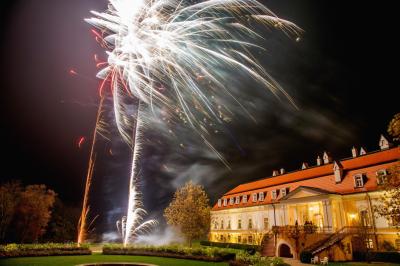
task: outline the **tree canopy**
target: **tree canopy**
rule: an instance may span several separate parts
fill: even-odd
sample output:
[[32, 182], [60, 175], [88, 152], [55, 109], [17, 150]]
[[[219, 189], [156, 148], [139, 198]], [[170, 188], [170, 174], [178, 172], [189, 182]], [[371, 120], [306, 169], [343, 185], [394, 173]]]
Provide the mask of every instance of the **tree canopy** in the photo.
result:
[[184, 236], [191, 246], [193, 239], [204, 237], [208, 233], [210, 224], [210, 212], [209, 199], [202, 186], [193, 184], [192, 182], [189, 182], [175, 192], [173, 200], [165, 210], [164, 215], [168, 224], [179, 229], [183, 236]]

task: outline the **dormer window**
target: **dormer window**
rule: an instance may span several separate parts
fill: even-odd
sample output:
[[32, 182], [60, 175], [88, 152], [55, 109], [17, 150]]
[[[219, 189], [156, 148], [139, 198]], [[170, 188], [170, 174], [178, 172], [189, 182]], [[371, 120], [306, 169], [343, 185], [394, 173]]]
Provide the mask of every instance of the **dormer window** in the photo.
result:
[[224, 198], [223, 201], [223, 206], [227, 206], [227, 198]]
[[264, 201], [264, 192], [259, 192], [259, 201]]
[[277, 190], [272, 190], [271, 193], [271, 197], [272, 199], [276, 199], [277, 197]]
[[287, 194], [288, 188], [281, 188], [280, 191], [282, 197], [286, 196]]
[[363, 175], [361, 174], [356, 174], [354, 177], [354, 187], [356, 188], [360, 188], [364, 187], [364, 182]]
[[257, 202], [257, 194], [255, 193], [253, 194], [252, 195], [252, 200], [253, 202]]
[[240, 202], [240, 196], [236, 196], [235, 204], [239, 204]]
[[247, 195], [244, 195], [243, 198], [243, 203], [247, 203]]
[[388, 174], [386, 169], [381, 169], [376, 172], [377, 180], [377, 184], [380, 185], [384, 184], [386, 182], [387, 178], [387, 174]]
[[229, 203], [231, 205], [235, 204], [234, 203], [234, 199], [235, 198], [231, 197]]

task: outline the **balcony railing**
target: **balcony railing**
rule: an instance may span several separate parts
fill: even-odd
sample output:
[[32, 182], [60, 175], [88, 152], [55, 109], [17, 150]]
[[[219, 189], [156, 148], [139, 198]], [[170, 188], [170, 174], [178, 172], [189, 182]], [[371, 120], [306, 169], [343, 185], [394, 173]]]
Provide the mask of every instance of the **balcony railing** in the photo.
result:
[[287, 225], [283, 226], [273, 226], [271, 231], [275, 234], [288, 234], [290, 235], [301, 234], [326, 233], [331, 233], [333, 232], [333, 228], [329, 226], [327, 227], [321, 227], [314, 225]]

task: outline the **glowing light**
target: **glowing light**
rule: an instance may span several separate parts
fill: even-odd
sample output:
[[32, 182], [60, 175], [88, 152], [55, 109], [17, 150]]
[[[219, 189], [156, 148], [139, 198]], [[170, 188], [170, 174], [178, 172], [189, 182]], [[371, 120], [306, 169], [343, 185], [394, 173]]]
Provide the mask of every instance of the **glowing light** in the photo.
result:
[[[144, 127], [142, 113], [142, 109], [160, 107], [171, 117], [177, 117], [195, 132], [208, 148], [229, 168], [229, 164], [208, 139], [211, 131], [206, 128], [211, 125], [222, 124], [231, 119], [224, 115], [221, 108], [217, 108], [210, 96], [223, 93], [225, 97], [239, 105], [250, 118], [254, 119], [225, 85], [225, 77], [221, 69], [229, 68], [247, 75], [281, 99], [281, 95], [295, 106], [293, 100], [257, 61], [251, 53], [251, 49], [263, 49], [250, 40], [262, 37], [250, 27], [250, 22], [271, 27], [275, 27], [296, 39], [301, 31], [294, 23], [279, 18], [266, 7], [254, 0], [210, 0], [197, 2], [176, 0], [109, 0], [108, 10], [104, 12], [90, 11], [95, 17], [85, 20], [98, 29], [92, 31], [96, 39], [107, 51], [107, 65], [96, 75], [103, 80], [110, 79], [116, 125], [123, 138], [133, 149], [133, 155], [129, 191], [128, 213], [117, 224], [126, 244], [133, 241], [138, 234], [154, 226], [155, 221], [142, 222], [145, 212], [141, 207], [140, 194], [137, 189], [138, 175], [137, 162], [142, 143], [141, 136]], [[134, 99], [136, 103], [136, 111], [134, 115], [128, 112], [125, 103], [126, 98]], [[205, 80], [209, 81], [207, 86], [202, 86]]]
[[357, 216], [357, 214], [353, 213], [349, 213], [348, 215], [351, 220], [352, 218], [352, 220], [356, 218]]

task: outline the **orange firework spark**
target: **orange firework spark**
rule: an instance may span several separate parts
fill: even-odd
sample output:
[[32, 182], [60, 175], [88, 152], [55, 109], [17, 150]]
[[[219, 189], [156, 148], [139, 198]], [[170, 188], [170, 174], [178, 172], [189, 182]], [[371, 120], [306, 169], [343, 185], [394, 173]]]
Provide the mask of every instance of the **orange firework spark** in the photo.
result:
[[87, 217], [90, 209], [89, 202], [89, 196], [90, 188], [92, 180], [94, 167], [96, 159], [96, 155], [94, 151], [95, 146], [97, 137], [97, 133], [101, 116], [104, 99], [104, 97], [101, 97], [97, 113], [95, 128], [93, 134], [91, 149], [89, 159], [88, 169], [87, 173], [84, 193], [83, 200], [81, 215], [78, 224], [78, 233], [77, 240], [78, 246], [86, 240], [88, 230], [87, 221]]
[[84, 138], [83, 136], [79, 138], [78, 143], [78, 148], [81, 148], [83, 143], [85, 142], [85, 136]]

